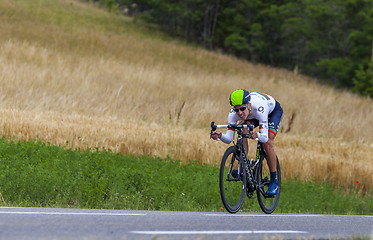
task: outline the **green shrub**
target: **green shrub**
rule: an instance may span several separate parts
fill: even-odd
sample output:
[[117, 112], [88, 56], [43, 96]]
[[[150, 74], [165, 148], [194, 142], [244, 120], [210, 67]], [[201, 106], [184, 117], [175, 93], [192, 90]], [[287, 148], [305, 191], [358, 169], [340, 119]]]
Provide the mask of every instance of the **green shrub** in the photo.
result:
[[373, 97], [373, 62], [369, 63], [369, 67], [365, 69], [362, 65], [359, 66], [359, 70], [355, 71], [355, 76], [353, 80], [354, 86], [353, 90], [358, 93], [359, 93], [364, 96], [366, 96]]

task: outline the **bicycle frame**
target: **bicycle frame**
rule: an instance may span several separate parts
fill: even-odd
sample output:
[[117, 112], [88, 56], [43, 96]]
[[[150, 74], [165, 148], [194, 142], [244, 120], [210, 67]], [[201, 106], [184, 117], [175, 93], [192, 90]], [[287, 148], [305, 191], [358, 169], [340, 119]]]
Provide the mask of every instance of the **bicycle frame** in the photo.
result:
[[243, 138], [250, 138], [250, 135], [246, 136], [242, 133], [242, 129], [237, 129], [238, 134], [236, 148], [237, 146], [237, 151], [239, 151], [241, 164], [244, 164], [246, 173], [247, 188], [247, 195], [250, 199], [251, 198], [255, 190], [259, 190], [264, 196], [265, 194], [262, 187], [255, 177], [256, 176], [256, 172], [260, 170], [258, 168], [260, 161], [263, 161], [264, 157], [260, 157], [266, 155], [265, 151], [261, 143], [259, 141], [257, 144], [255, 160], [251, 159], [251, 160], [248, 159], [243, 147]]
[[[246, 175], [247, 179], [246, 180], [249, 185], [250, 194], [256, 190], [259, 186], [254, 176], [260, 159], [260, 155], [264, 153], [265, 154], [264, 150], [260, 142], [258, 142], [256, 154], [256, 161], [251, 160], [249, 161], [243, 147], [243, 138], [251, 138], [251, 134], [243, 134], [243, 129], [246, 128], [252, 131], [255, 127], [251, 125], [239, 125], [235, 124], [221, 125], [214, 125], [214, 122], [211, 122], [211, 134], [218, 128], [230, 128], [230, 127], [234, 128], [237, 133], [237, 142], [238, 143], [234, 144], [237, 150], [237, 155], [239, 155], [239, 162], [238, 175], [240, 179], [242, 166], [244, 166], [245, 170], [247, 174]], [[248, 197], [250, 198], [253, 196], [249, 196], [249, 192], [248, 191]], [[233, 180], [228, 179], [229, 182]], [[257, 141], [259, 139], [253, 139]]]
[[[259, 141], [257, 144], [256, 154], [255, 161], [251, 159], [249, 162], [243, 146], [243, 138], [251, 138], [250, 134], [243, 134], [243, 129], [246, 128], [252, 131], [254, 128], [254, 126], [248, 124], [246, 125], [233, 124], [223, 125], [214, 125], [214, 122], [211, 122], [211, 133], [219, 128], [234, 128], [237, 133], [237, 143], [233, 145], [235, 145], [237, 149], [237, 153], [240, 157], [240, 166], [238, 169], [238, 176], [241, 176], [242, 165], [245, 166], [246, 173], [248, 186], [251, 187], [250, 193], [258, 189], [264, 196], [265, 194], [262, 187], [257, 181], [254, 176], [256, 175], [256, 171], [259, 171], [258, 166], [260, 161], [262, 161], [266, 155], [266, 153], [261, 143]], [[252, 140], [258, 141], [258, 139], [254, 139]], [[248, 193], [248, 197], [251, 198], [251, 197]], [[230, 181], [230, 179], [227, 180]]]
[[[253, 198], [255, 191], [260, 206], [263, 211], [268, 214], [272, 213], [277, 206], [279, 200], [281, 185], [281, 175], [279, 162], [276, 155], [277, 166], [278, 194], [268, 196], [265, 191], [270, 184], [270, 176], [269, 168], [264, 166], [263, 162], [267, 155], [262, 143], [258, 142], [257, 144], [255, 160], [251, 159], [251, 160], [248, 159], [244, 148], [243, 139], [246, 138], [251, 138], [250, 132], [255, 128], [251, 125], [230, 124], [226, 125], [214, 125], [214, 122], [211, 122], [211, 129], [210, 138], [217, 128], [227, 128], [234, 129], [237, 134], [237, 143], [232, 146], [228, 147], [224, 154], [221, 162], [219, 178], [220, 193], [222, 198], [223, 203], [229, 213], [236, 213], [241, 208], [245, 194], [249, 198]], [[244, 134], [242, 130], [246, 127], [249, 131], [249, 134]], [[239, 198], [232, 197], [232, 191], [236, 193], [233, 195]], [[239, 182], [243, 183], [242, 184], [240, 189]], [[237, 168], [237, 170], [233, 170], [233, 167]], [[235, 182], [239, 183], [237, 186]]]

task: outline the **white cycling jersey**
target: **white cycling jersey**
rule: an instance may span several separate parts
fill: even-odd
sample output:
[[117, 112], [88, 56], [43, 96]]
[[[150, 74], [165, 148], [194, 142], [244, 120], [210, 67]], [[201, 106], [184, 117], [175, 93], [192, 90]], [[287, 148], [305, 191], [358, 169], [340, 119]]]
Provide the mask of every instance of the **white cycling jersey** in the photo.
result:
[[[264, 143], [268, 141], [268, 116], [274, 109], [276, 105], [276, 100], [272, 96], [254, 91], [250, 93], [250, 101], [252, 108], [252, 114], [246, 120], [252, 120], [255, 119], [259, 121], [259, 127], [258, 138], [259, 142]], [[228, 118], [228, 124], [234, 124], [241, 120], [245, 120], [240, 118], [234, 111], [233, 106], [229, 113]], [[234, 129], [228, 129], [226, 134], [222, 134], [221, 140], [228, 144], [233, 140], [234, 133]], [[254, 123], [248, 121], [252, 124]]]

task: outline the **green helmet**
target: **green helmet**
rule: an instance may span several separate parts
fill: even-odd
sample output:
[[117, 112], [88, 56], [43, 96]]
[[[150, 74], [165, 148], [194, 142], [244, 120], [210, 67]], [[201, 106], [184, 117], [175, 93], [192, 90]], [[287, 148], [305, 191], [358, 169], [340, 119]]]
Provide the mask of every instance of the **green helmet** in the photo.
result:
[[244, 104], [247, 104], [250, 100], [249, 92], [244, 89], [238, 89], [240, 90], [235, 90], [230, 96], [230, 103], [232, 106], [236, 106]]

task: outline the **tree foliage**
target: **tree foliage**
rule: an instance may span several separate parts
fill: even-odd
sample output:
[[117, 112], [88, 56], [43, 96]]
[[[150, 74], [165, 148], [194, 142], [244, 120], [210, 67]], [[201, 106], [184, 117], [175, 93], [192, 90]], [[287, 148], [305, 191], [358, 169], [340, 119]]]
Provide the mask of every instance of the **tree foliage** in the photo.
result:
[[95, 0], [103, 5], [120, 7], [127, 14], [133, 14], [137, 17], [158, 25], [165, 31], [173, 35], [185, 38], [186, 40], [199, 43], [210, 49], [219, 49], [247, 60], [290, 69], [296, 68], [304, 74], [319, 78], [338, 87], [348, 88], [367, 96], [373, 97], [373, 84], [371, 80], [367, 80], [373, 59], [373, 0], [265, 0], [188, 0], [184, 1], [172, 0]]

